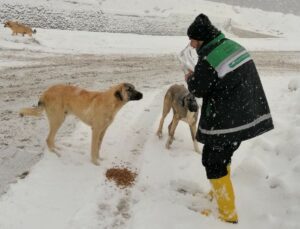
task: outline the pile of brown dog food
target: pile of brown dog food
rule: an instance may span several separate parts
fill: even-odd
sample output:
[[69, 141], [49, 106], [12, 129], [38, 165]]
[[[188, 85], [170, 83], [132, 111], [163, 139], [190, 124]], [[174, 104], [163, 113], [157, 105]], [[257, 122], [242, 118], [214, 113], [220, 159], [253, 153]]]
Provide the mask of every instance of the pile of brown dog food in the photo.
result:
[[124, 188], [129, 187], [133, 185], [136, 177], [138, 175], [134, 172], [133, 172], [126, 168], [115, 167], [108, 169], [106, 172], [106, 176], [108, 180], [114, 180], [118, 187]]

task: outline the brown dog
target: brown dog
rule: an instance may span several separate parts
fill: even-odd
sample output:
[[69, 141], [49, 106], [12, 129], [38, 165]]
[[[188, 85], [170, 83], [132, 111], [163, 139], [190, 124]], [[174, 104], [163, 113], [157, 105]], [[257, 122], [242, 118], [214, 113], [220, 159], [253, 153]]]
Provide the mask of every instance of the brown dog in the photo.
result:
[[31, 35], [36, 33], [36, 30], [32, 30], [30, 27], [18, 22], [10, 21], [8, 21], [4, 23], [4, 27], [9, 27], [12, 31], [12, 35], [18, 35], [18, 33], [22, 34], [24, 36], [26, 34], [28, 34], [30, 37], [33, 36]]
[[162, 131], [164, 120], [168, 113], [169, 113], [172, 107], [173, 111], [173, 118], [171, 122], [168, 127], [169, 136], [166, 144], [166, 148], [169, 149], [174, 139], [174, 134], [179, 121], [181, 120], [187, 122], [190, 128], [192, 138], [194, 145], [194, 150], [199, 153], [200, 151], [195, 137], [196, 135], [196, 127], [199, 107], [194, 96], [190, 93], [184, 85], [179, 85], [175, 84], [170, 87], [166, 93], [164, 99], [163, 108], [163, 112], [157, 133], [158, 137], [162, 139]]
[[143, 97], [142, 93], [136, 90], [132, 84], [126, 83], [122, 83], [112, 87], [104, 92], [90, 91], [74, 86], [66, 85], [56, 85], [47, 89], [41, 96], [37, 107], [27, 108], [20, 109], [20, 115], [40, 116], [45, 109], [48, 118], [50, 130], [46, 141], [49, 149], [53, 152], [55, 152], [55, 146], [54, 142], [55, 136], [59, 128], [64, 121], [67, 114], [72, 114], [78, 117], [82, 121], [91, 127], [92, 131], [91, 160], [95, 165], [99, 165], [98, 158], [99, 160], [99, 152], [103, 137], [107, 129], [112, 122], [117, 113], [128, 101], [135, 100], [139, 100]]

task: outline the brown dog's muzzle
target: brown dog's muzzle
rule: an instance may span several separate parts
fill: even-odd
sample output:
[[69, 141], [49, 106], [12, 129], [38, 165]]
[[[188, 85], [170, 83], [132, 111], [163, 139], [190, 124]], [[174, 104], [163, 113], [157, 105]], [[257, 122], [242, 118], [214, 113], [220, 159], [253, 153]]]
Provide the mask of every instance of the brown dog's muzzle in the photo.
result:
[[139, 100], [143, 98], [143, 94], [142, 93], [138, 91], [135, 91], [130, 95], [129, 100]]

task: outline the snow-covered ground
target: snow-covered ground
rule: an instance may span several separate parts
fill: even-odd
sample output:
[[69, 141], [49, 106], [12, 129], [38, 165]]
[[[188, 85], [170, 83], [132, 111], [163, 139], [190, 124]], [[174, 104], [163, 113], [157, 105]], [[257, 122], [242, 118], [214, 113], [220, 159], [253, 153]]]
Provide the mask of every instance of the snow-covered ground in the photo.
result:
[[[163, 97], [168, 87], [174, 83], [185, 83], [175, 55], [189, 42], [186, 36], [149, 36], [143, 35], [52, 30], [39, 28], [34, 38], [10, 36], [10, 30], [0, 27], [0, 124], [1, 128], [0, 139], [0, 229], [49, 228], [66, 229], [71, 228], [143, 229], [233, 228], [295, 229], [300, 227], [300, 186], [298, 181], [300, 176], [299, 136], [300, 132], [300, 46], [297, 41], [299, 18], [291, 15], [267, 14], [262, 11], [235, 8], [239, 12], [243, 29], [252, 30], [257, 25], [259, 30], [266, 28], [270, 31], [278, 29], [284, 33], [283, 38], [235, 38], [251, 51], [259, 70], [274, 120], [275, 129], [257, 138], [244, 142], [234, 156], [232, 166], [232, 178], [235, 189], [237, 209], [241, 220], [238, 225], [225, 224], [218, 220], [215, 204], [208, 201], [205, 196], [210, 187], [201, 162], [201, 155], [194, 152], [189, 130], [185, 123], [180, 123], [176, 131], [176, 138], [170, 150], [165, 149], [166, 131], [171, 115], [166, 119], [163, 139], [159, 140], [155, 134], [161, 114]], [[72, 83], [86, 88], [103, 90], [111, 85], [124, 81], [131, 82], [145, 94], [142, 100], [128, 103], [118, 114], [106, 134], [101, 151], [101, 165], [97, 167], [90, 163], [90, 129], [75, 118], [70, 117], [62, 127], [57, 138], [57, 143], [61, 150], [62, 157], [58, 158], [46, 149], [44, 141], [47, 134], [47, 118], [18, 118], [19, 107], [35, 105], [39, 95], [45, 88], [56, 83]], [[109, 167], [125, 165], [138, 173], [134, 187], [122, 189], [105, 179], [105, 172]], [[141, 12], [159, 5], [162, 10], [169, 1], [154, 2], [135, 6], [135, 12]], [[257, 21], [262, 14], [273, 19], [273, 23], [247, 25], [246, 21]], [[173, 11], [193, 9], [193, 5], [177, 0]], [[198, 212], [208, 207], [213, 209], [213, 214], [208, 218]], [[116, 10], [122, 1], [102, 1]], [[278, 24], [279, 16], [288, 21], [288, 25]], [[223, 5], [209, 3], [207, 7], [222, 8]], [[123, 6], [123, 14], [128, 9], [134, 0]], [[23, 179], [17, 177], [28, 170], [29, 174]], [[28, 1], [33, 7], [37, 3]], [[96, 0], [85, 3], [95, 4]], [[227, 32], [227, 36], [234, 37], [231, 33]], [[39, 1], [44, 6], [47, 2]]]

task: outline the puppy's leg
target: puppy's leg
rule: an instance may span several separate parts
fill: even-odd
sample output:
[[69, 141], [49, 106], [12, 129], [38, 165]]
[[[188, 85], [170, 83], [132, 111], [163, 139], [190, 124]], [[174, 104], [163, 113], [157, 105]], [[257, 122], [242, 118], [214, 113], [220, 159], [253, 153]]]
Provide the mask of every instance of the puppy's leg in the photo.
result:
[[159, 127], [157, 131], [157, 136], [160, 138], [162, 138], [162, 130], [164, 122], [164, 120], [167, 115], [170, 111], [171, 107], [171, 99], [169, 95], [170, 94], [166, 94], [165, 99], [164, 97], [163, 111], [159, 126]]
[[196, 138], [196, 129], [197, 131], [196, 123], [193, 123], [189, 124], [191, 134], [194, 146], [194, 150], [198, 153], [200, 153], [200, 152]]
[[100, 128], [93, 128], [92, 126], [92, 135], [91, 156], [91, 160], [93, 164], [98, 165], [99, 165], [98, 157], [99, 157], [100, 140], [101, 133]]
[[174, 134], [179, 121], [179, 118], [175, 116], [174, 114], [173, 119], [169, 126], [169, 136], [166, 144], [166, 148], [169, 149], [170, 149], [170, 145], [171, 145], [174, 139]]
[[65, 119], [65, 115], [62, 111], [61, 113], [57, 112], [54, 110], [50, 111], [46, 109], [46, 113], [48, 118], [49, 124], [49, 128], [50, 128], [48, 136], [46, 141], [49, 149], [53, 152], [60, 156], [55, 150], [55, 137], [58, 130]]
[[[168, 135], [170, 135], [173, 123], [174, 119], [175, 119], [175, 115], [173, 115], [173, 118], [168, 126]], [[172, 141], [175, 140], [174, 134], [172, 137]]]

